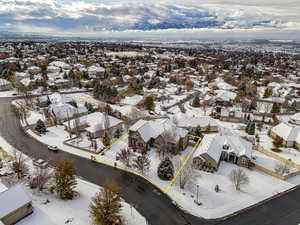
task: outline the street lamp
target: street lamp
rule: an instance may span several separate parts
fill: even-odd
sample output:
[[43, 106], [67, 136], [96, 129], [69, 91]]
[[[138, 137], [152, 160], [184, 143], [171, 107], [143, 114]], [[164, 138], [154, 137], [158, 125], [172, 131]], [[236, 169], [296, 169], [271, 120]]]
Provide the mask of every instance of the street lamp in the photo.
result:
[[201, 204], [199, 201], [199, 197], [198, 199], [199, 193], [199, 185], [198, 184], [196, 185], [197, 189], [197, 196], [196, 200], [193, 201], [198, 205], [202, 205]]

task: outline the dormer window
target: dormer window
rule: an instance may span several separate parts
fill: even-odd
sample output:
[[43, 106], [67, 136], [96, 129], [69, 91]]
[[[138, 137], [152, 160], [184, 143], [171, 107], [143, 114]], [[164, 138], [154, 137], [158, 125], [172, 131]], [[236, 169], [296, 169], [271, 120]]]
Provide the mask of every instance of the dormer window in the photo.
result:
[[230, 146], [228, 144], [224, 144], [223, 147], [224, 150], [228, 150]]

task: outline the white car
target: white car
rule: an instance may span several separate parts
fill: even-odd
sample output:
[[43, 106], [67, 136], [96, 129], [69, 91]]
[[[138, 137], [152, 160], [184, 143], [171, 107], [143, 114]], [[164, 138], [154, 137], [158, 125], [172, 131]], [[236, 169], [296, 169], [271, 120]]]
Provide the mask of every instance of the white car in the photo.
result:
[[34, 165], [38, 167], [43, 168], [43, 169], [48, 167], [48, 163], [42, 159], [39, 159], [35, 161], [34, 160], [33, 165]]
[[50, 151], [57, 152], [58, 151], [58, 147], [56, 146], [50, 146], [49, 144], [48, 149]]

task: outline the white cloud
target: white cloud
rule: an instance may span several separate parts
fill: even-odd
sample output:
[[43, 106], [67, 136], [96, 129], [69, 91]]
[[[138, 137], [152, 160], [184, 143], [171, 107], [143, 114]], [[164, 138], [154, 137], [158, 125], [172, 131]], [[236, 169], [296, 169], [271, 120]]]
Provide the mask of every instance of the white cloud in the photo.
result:
[[[5, 31], [42, 32], [64, 34], [77, 34], [84, 35], [88, 34], [93, 35], [103, 31], [110, 31], [113, 35], [120, 34], [134, 34], [156, 36], [159, 34], [173, 36], [177, 33], [187, 32], [191, 34], [197, 33], [205, 36], [205, 32], [212, 34], [219, 34], [219, 31], [226, 35], [248, 33], [258, 34], [263, 30], [270, 34], [279, 35], [280, 32], [284, 34], [287, 30], [295, 32], [299, 37], [300, 29], [300, 7], [299, 0], [288, 0], [284, 1], [274, 0], [201, 0], [201, 4], [198, 0], [150, 0], [146, 1], [142, 0], [102, 0], [100, 4], [98, 0], [83, 0], [79, 1], [65, 0], [0, 0], [0, 30]], [[113, 31], [124, 31], [122, 32], [111, 32]], [[148, 32], [145, 30], [152, 30]]]

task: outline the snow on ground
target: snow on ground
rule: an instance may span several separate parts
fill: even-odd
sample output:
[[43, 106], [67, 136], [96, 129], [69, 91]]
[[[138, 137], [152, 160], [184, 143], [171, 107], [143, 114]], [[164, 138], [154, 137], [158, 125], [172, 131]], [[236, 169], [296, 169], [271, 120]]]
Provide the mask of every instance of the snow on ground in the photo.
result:
[[44, 121], [45, 119], [43, 115], [39, 112], [35, 111], [30, 111], [30, 115], [27, 117], [27, 121], [29, 125], [37, 124], [35, 123], [40, 119]]
[[273, 141], [273, 139], [265, 133], [259, 135], [260, 141], [259, 143], [264, 149], [269, 150], [273, 153], [288, 160], [290, 160], [300, 165], [300, 152], [292, 148], [278, 148], [283, 151], [279, 152], [275, 152], [270, 150], [273, 148], [274, 148]]
[[[128, 136], [126, 136], [114, 144], [112, 146], [109, 150], [106, 151], [104, 155], [100, 155], [96, 157], [96, 159], [102, 162], [108, 163], [113, 166], [115, 162], [117, 162], [117, 166], [123, 168], [128, 169], [128, 168], [119, 161], [116, 161], [116, 157], [118, 152], [119, 152], [123, 149], [127, 149], [128, 147]], [[151, 149], [149, 152], [149, 158], [151, 162], [149, 171], [142, 174], [162, 189], [163, 189], [167, 188], [170, 182], [168, 181], [164, 181], [158, 178], [157, 173], [157, 169], [159, 164], [161, 160], [158, 153], [156, 149]], [[189, 154], [192, 150], [192, 146], [188, 146], [180, 155], [182, 162], [187, 158]], [[132, 158], [134, 158], [140, 154], [138, 153], [132, 153], [135, 154]], [[136, 172], [140, 172], [132, 168], [129, 169], [133, 171]]]
[[[276, 165], [283, 164], [281, 161], [277, 160], [266, 155], [258, 151], [253, 151], [252, 156], [253, 157], [252, 160], [254, 163], [267, 169], [271, 171], [275, 172], [275, 169]], [[297, 169], [290, 167], [289, 168], [290, 172], [294, 172], [298, 170]]]
[[32, 131], [27, 129], [27, 133], [41, 142], [48, 145], [56, 146], [60, 149], [67, 152], [83, 157], [91, 159], [90, 158], [92, 154], [93, 153], [91, 153], [81, 150], [68, 146], [63, 143], [66, 140], [70, 138], [69, 134], [68, 132], [64, 130], [64, 126], [59, 126], [55, 127], [49, 127], [47, 128], [48, 132], [45, 135], [39, 136]]
[[[33, 201], [34, 213], [25, 218], [16, 224], [18, 225], [57, 225], [66, 224], [67, 221], [71, 221], [67, 224], [74, 225], [84, 225], [91, 224], [91, 221], [89, 217], [89, 206], [91, 199], [99, 190], [99, 186], [93, 184], [82, 180], [78, 179], [78, 184], [76, 189], [79, 193], [79, 197], [73, 200], [65, 201], [57, 199], [55, 196], [42, 193], [35, 193], [27, 188], [28, 192], [30, 196]], [[128, 204], [122, 201], [122, 206], [123, 206], [121, 214], [126, 222], [125, 225], [145, 225], [146, 223], [145, 218], [138, 213], [135, 209]], [[49, 203], [45, 204], [46, 199], [50, 201]]]
[[[78, 183], [76, 190], [80, 195], [77, 199], [70, 201], [65, 201], [57, 199], [55, 196], [43, 193], [34, 192], [29, 188], [24, 186], [29, 194], [33, 202], [34, 209], [34, 213], [25, 218], [16, 224], [19, 225], [59, 225], [64, 224], [68, 219], [72, 221], [67, 224], [74, 225], [86, 225], [90, 223], [88, 208], [91, 198], [98, 192], [100, 187], [96, 185], [80, 179], [77, 179]], [[124, 218], [126, 225], [145, 225], [147, 224], [144, 217], [135, 210], [135, 209], [125, 202], [122, 202], [122, 206], [123, 206], [121, 214]], [[14, 149], [4, 138], [0, 136], [0, 147], [7, 152], [12, 154]], [[51, 202], [47, 204], [44, 204], [47, 199]]]
[[105, 148], [105, 147], [100, 139], [98, 138], [95, 140], [97, 144], [96, 147], [92, 146], [90, 139], [88, 137], [86, 132], [83, 132], [80, 136], [80, 137], [67, 141], [66, 143], [70, 144], [74, 146], [88, 150], [93, 152], [98, 153], [102, 150], [101, 149]]
[[91, 95], [87, 93], [76, 93], [72, 94], [69, 94], [67, 95], [73, 99], [75, 99], [78, 104], [80, 105], [84, 105], [86, 101], [87, 102], [90, 103], [95, 106], [98, 107], [100, 102], [101, 101], [97, 100]]
[[14, 97], [14, 96], [17, 92], [14, 90], [10, 90], [8, 91], [0, 91], [0, 97]]
[[[209, 219], [221, 217], [225, 216], [252, 205], [261, 201], [267, 198], [294, 187], [294, 185], [289, 183], [264, 174], [257, 170], [252, 170], [244, 169], [249, 177], [250, 181], [249, 185], [242, 187], [242, 191], [235, 191], [228, 177], [231, 170], [238, 166], [225, 162], [221, 162], [218, 172], [214, 173], [209, 173], [201, 171], [196, 171], [197, 175], [195, 176], [194, 183], [188, 190], [182, 190], [177, 186], [172, 188], [168, 193], [181, 207], [193, 214], [199, 216]], [[199, 186], [199, 201], [203, 204], [199, 206], [193, 202], [197, 197], [197, 183]], [[217, 194], [214, 189], [217, 184], [219, 185], [221, 191]]]

